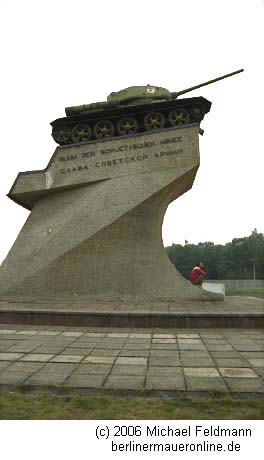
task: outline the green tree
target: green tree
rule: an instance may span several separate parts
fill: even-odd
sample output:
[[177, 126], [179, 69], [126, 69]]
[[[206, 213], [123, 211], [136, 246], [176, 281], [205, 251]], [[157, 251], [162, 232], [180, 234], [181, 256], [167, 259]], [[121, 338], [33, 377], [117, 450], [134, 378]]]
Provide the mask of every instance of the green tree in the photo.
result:
[[177, 244], [167, 247], [166, 250], [171, 261], [177, 269], [184, 277], [188, 278], [191, 270], [197, 262], [202, 261], [208, 274], [208, 279], [253, 279], [254, 270], [256, 279], [264, 279], [264, 234], [258, 233], [255, 228], [249, 237], [236, 238], [224, 245], [216, 245], [212, 242], [199, 243], [196, 245], [190, 244], [186, 241], [184, 246]]

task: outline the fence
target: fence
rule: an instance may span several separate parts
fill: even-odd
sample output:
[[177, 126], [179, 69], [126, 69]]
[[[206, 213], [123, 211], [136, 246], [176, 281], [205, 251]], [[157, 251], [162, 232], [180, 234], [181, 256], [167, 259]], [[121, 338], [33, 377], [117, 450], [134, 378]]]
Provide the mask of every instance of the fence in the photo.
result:
[[224, 283], [225, 285], [225, 289], [239, 289], [264, 288], [264, 280], [255, 280], [251, 279], [249, 280], [208, 280], [208, 282], [213, 283]]

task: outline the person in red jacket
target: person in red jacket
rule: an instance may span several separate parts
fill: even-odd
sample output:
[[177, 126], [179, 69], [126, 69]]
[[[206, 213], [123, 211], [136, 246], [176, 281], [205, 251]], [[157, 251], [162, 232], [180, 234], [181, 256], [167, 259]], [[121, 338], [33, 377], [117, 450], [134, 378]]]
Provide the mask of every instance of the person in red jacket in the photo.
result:
[[189, 278], [192, 284], [193, 284], [200, 288], [202, 287], [202, 284], [207, 274], [204, 270], [204, 267], [202, 262], [200, 262], [196, 264], [196, 265], [192, 270]]

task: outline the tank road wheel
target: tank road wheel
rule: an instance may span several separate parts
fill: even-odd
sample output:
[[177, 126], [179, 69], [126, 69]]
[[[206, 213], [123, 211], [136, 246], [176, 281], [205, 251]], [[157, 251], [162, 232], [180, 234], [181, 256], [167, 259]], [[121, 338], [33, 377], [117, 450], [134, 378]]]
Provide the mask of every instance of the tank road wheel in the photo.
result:
[[196, 121], [201, 121], [203, 119], [205, 112], [203, 106], [196, 106], [192, 108], [191, 114], [195, 122]]
[[66, 144], [70, 143], [71, 139], [71, 131], [69, 127], [65, 126], [61, 126], [59, 127], [54, 127], [52, 131], [52, 136], [57, 143], [61, 145], [62, 144]]
[[186, 124], [190, 121], [190, 117], [189, 113], [186, 109], [182, 108], [183, 109], [176, 109], [171, 111], [169, 115], [169, 119], [171, 126], [175, 126], [179, 125]]
[[114, 126], [114, 125], [111, 121], [105, 120], [104, 120], [97, 122], [94, 126], [94, 135], [96, 139], [100, 139], [113, 136], [115, 131]]
[[147, 114], [144, 118], [144, 127], [148, 130], [154, 130], [163, 128], [165, 125], [165, 119], [164, 115], [158, 112], [154, 112]]
[[138, 130], [138, 124], [135, 118], [122, 118], [118, 121], [117, 126], [117, 131], [119, 135], [124, 135], [135, 134]]
[[89, 125], [85, 124], [79, 124], [75, 126], [74, 126], [71, 133], [71, 137], [74, 142], [81, 142], [88, 141], [91, 139], [92, 135], [92, 131]]

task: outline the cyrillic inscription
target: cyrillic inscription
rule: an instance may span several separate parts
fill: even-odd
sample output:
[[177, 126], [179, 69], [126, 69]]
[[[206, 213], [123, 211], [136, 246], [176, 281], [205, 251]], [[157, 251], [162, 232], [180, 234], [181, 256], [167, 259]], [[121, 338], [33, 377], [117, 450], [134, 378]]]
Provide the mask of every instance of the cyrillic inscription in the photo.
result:
[[[72, 167], [62, 168], [60, 171], [61, 174], [66, 174], [88, 170], [124, 165], [147, 160], [149, 161], [158, 158], [164, 158], [184, 154], [184, 148], [173, 149], [173, 144], [178, 144], [183, 142], [183, 135], [178, 136], [169, 137], [156, 141], [148, 141], [138, 142], [131, 144], [125, 144], [113, 147], [102, 148], [79, 153], [60, 156], [58, 160], [62, 162], [74, 161], [74, 164], [79, 158], [79, 161], [83, 159], [92, 160], [97, 157], [97, 160], [82, 164], [74, 165]], [[124, 156], [120, 156], [119, 158], [111, 158], [112, 154], [115, 157], [117, 153], [124, 153], [128, 155]], [[99, 157], [100, 155], [104, 156], [103, 162]], [[159, 145], [163, 149], [159, 151]], [[167, 145], [170, 149], [166, 150]], [[139, 153], [140, 149], [143, 153]]]

